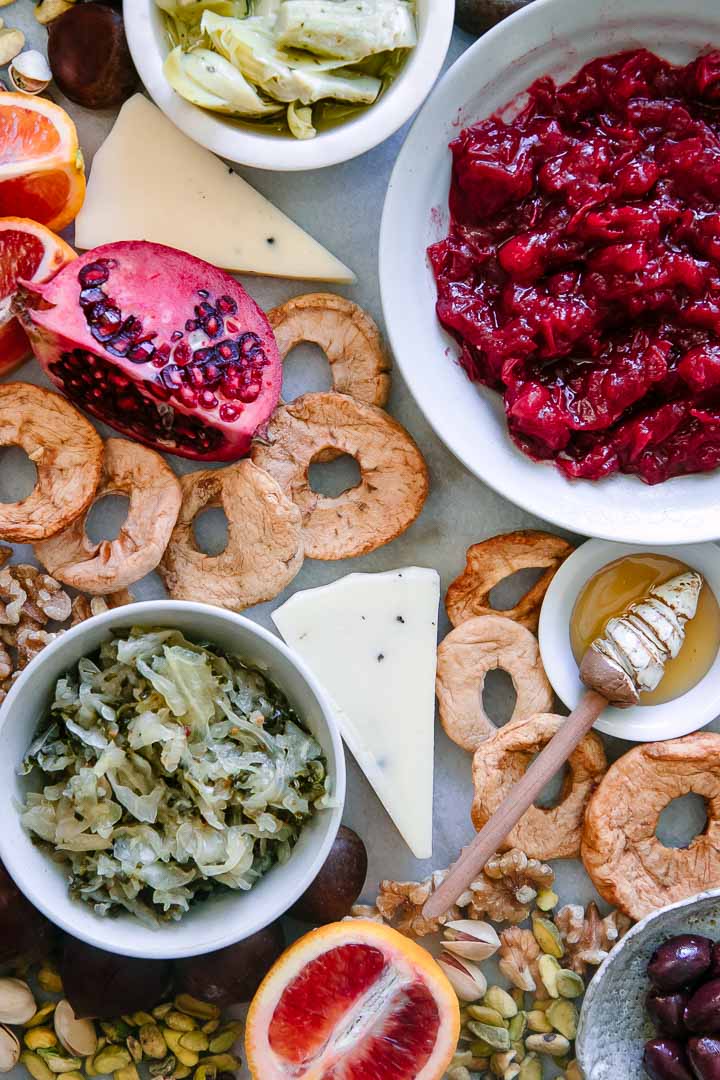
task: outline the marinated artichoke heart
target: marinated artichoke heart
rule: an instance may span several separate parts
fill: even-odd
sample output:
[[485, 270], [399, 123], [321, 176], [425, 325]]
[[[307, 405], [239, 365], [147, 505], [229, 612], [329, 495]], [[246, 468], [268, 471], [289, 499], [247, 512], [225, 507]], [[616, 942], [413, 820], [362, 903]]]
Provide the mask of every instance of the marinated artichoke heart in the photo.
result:
[[677, 656], [685, 639], [685, 625], [695, 615], [703, 581], [701, 575], [694, 571], [686, 571], [662, 585], [652, 587], [648, 597], [632, 605], [624, 615], [609, 620], [603, 636], [592, 643], [589, 650], [601, 654], [614, 670], [631, 681], [637, 693], [653, 691], [661, 682], [667, 661]]
[[306, 732], [281, 691], [267, 677], [215, 646], [190, 642], [177, 630], [133, 628], [129, 634], [104, 643], [94, 658], [84, 658], [57, 683], [47, 722], [29, 749], [20, 770], [24, 775], [39, 771], [45, 784], [40, 792], [27, 794], [21, 821], [36, 839], [68, 863], [70, 893], [105, 915], [125, 909], [149, 924], [181, 918], [193, 902], [220, 888], [248, 890], [273, 864], [287, 860], [302, 828], [315, 812], [332, 804], [331, 785], [320, 745]]
[[[398, 71], [409, 49], [418, 44], [413, 3], [404, 0], [167, 0], [155, 0], [164, 13], [171, 49], [164, 66], [165, 76], [173, 89], [195, 105], [229, 115], [278, 124], [277, 113], [286, 130], [299, 139], [313, 138], [319, 116], [325, 123], [344, 119], [355, 109], [373, 104]], [[312, 106], [323, 102], [322, 111], [314, 116]]]
[[412, 48], [418, 43], [412, 5], [401, 0], [307, 0], [286, 0], [279, 8], [275, 30], [278, 43], [283, 46], [304, 49], [323, 56], [336, 57], [346, 62], [359, 61], [371, 55], [400, 48]]

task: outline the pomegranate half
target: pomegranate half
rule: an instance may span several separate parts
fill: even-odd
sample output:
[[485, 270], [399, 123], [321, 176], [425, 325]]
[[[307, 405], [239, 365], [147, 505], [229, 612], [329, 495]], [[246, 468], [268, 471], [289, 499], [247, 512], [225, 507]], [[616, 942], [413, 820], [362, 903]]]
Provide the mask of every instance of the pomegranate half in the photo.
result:
[[27, 284], [18, 301], [18, 311], [36, 356], [57, 387], [76, 404], [120, 432], [161, 451], [199, 460], [232, 461], [246, 454], [254, 433], [265, 424], [278, 402], [282, 379], [281, 361], [270, 324], [262, 311], [233, 277], [198, 258], [169, 247], [139, 240], [105, 245], [88, 252], [43, 285]]

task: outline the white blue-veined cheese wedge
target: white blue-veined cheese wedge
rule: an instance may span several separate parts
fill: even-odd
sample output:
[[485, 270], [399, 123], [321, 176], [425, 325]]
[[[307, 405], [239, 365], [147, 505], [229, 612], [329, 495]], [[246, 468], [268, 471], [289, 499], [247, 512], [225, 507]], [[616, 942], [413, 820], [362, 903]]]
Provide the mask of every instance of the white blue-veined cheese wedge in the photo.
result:
[[284, 639], [310, 667], [331, 697], [344, 740], [414, 855], [421, 860], [432, 856], [435, 684], [440, 580], [436, 570], [410, 567], [376, 574], [354, 573], [326, 586], [298, 593], [271, 615]]

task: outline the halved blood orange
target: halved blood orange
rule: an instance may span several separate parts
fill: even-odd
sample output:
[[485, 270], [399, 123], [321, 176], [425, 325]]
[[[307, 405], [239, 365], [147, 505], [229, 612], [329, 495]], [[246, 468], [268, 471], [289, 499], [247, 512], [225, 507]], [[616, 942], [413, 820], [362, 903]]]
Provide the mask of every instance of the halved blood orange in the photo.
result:
[[261, 985], [251, 1005], [246, 1025], [246, 1055], [253, 1080], [441, 1080], [455, 1052], [460, 1028], [459, 1005], [452, 987], [429, 953], [393, 929], [370, 921], [350, 920], [320, 928], [303, 937], [280, 957]]
[[31, 354], [30, 344], [17, 319], [13, 317], [11, 307], [19, 279], [38, 283], [47, 281], [65, 264], [76, 257], [74, 250], [63, 240], [45, 226], [24, 218], [16, 217], [0, 218], [0, 377], [7, 374]]
[[44, 98], [14, 93], [1, 93], [0, 98], [0, 216], [13, 215], [31, 218], [57, 231], [71, 223], [77, 215], [85, 197], [85, 179], [83, 159], [74, 122], [60, 106]]

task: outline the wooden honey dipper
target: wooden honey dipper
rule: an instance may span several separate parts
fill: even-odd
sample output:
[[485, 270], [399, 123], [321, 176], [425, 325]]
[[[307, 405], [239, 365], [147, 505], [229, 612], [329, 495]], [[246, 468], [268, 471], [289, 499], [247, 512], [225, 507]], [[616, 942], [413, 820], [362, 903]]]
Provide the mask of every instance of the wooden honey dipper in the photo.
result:
[[686, 571], [662, 585], [654, 586], [647, 597], [632, 604], [623, 615], [609, 620], [602, 636], [594, 640], [583, 657], [579, 674], [588, 692], [471, 843], [464, 849], [445, 880], [426, 902], [423, 909], [424, 918], [431, 919], [443, 915], [473, 882], [519, 820], [534, 802], [547, 783], [561, 768], [607, 706], [624, 708], [638, 704], [641, 693], [653, 691], [663, 678], [667, 661], [677, 656], [685, 640], [685, 626], [696, 614], [703, 578], [696, 571]]

